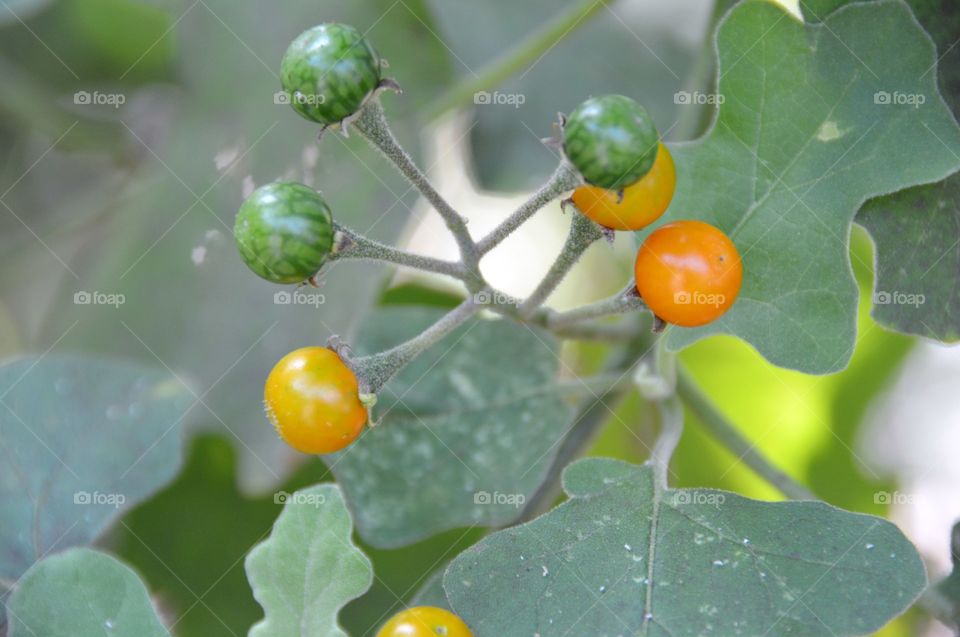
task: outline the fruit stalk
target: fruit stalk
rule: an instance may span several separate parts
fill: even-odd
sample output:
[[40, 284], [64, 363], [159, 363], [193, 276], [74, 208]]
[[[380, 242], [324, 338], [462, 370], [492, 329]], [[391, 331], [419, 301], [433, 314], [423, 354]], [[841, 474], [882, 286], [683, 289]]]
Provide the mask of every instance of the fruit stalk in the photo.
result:
[[547, 273], [537, 287], [521, 305], [519, 309], [519, 316], [527, 319], [542, 305], [584, 253], [592, 244], [603, 236], [603, 231], [598, 225], [584, 215], [574, 212], [572, 218], [570, 230], [565, 243], [560, 253]]
[[479, 274], [479, 258], [481, 253], [467, 230], [466, 221], [437, 191], [396, 139], [388, 123], [382, 107], [377, 98], [369, 100], [361, 109], [353, 125], [369, 142], [389, 159], [410, 182], [431, 204], [441, 216], [457, 242], [463, 262], [470, 275], [467, 283], [470, 290], [475, 292], [482, 288], [482, 280]]
[[342, 259], [350, 259], [380, 261], [414, 269], [441, 274], [462, 280], [467, 277], [466, 270], [461, 263], [452, 262], [412, 253], [378, 242], [345, 227], [335, 223], [336, 232], [335, 248], [327, 262]]
[[372, 355], [346, 361], [360, 381], [362, 394], [375, 394], [397, 373], [426, 350], [434, 345], [477, 313], [480, 308], [469, 298], [445, 315], [419, 335], [388, 350]]
[[626, 313], [643, 308], [645, 305], [637, 293], [635, 286], [631, 283], [621, 292], [611, 297], [565, 312], [548, 312], [544, 320], [545, 327], [552, 330], [564, 329], [586, 320]]
[[477, 249], [480, 255], [484, 255], [498, 245], [544, 206], [566, 192], [576, 188], [581, 182], [581, 177], [574, 167], [563, 159], [548, 181], [510, 216], [486, 236], [477, 243]]

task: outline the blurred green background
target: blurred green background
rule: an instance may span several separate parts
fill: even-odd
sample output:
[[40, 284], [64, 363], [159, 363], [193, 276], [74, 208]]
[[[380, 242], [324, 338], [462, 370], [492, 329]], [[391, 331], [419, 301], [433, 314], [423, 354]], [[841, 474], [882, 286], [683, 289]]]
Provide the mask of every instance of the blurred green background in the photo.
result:
[[[556, 158], [538, 139], [550, 134], [557, 114], [592, 94], [617, 91], [641, 99], [669, 140], [692, 138], [704, 128], [704, 113], [674, 102], [674, 93], [708, 85], [711, 59], [703, 53], [710, 24], [719, 9], [703, 1], [622, 0], [575, 23], [496, 90], [525, 95], [523, 105], [475, 108], [457, 97], [454, 87], [482, 76], [484, 69], [542, 26], [586, 4], [553, 0], [318, 0], [0, 0], [0, 354], [74, 350], [139, 359], [175, 371], [204, 399], [191, 412], [185, 437], [186, 468], [173, 484], [126, 516], [100, 544], [132, 564], [145, 578], [174, 633], [182, 637], [242, 635], [261, 615], [243, 575], [243, 556], [266, 535], [279, 510], [271, 494], [328, 478], [320, 460], [303, 463], [282, 447], [260, 412], [260, 387], [272, 363], [292, 348], [351, 333], [360, 316], [379, 301], [408, 303], [437, 298], [414, 286], [388, 292], [384, 269], [352, 263], [334, 268], [323, 282], [324, 303], [315, 307], [274, 304], [275, 287], [250, 275], [232, 249], [233, 214], [250, 188], [284, 176], [322, 188], [340, 221], [389, 242], [420, 221], [415, 194], [360, 140], [329, 135], [318, 146], [313, 127], [273, 100], [280, 57], [290, 39], [309, 25], [330, 20], [353, 23], [369, 33], [405, 91], [384, 101], [399, 138], [422, 160], [448, 104], [462, 115], [457, 144], [468, 160], [459, 166], [481, 191], [515, 193], [535, 188], [553, 168]], [[682, 359], [720, 406], [777, 463], [827, 501], [850, 510], [884, 514], [873, 493], [896, 486], [862, 466], [855, 451], [859, 429], [873, 398], [888, 387], [914, 342], [876, 326], [868, 316], [873, 248], [865, 234], [855, 231], [852, 262], [863, 291], [858, 348], [848, 370], [829, 377], [813, 377], [773, 368], [747, 346], [726, 337], [706, 340], [684, 352]], [[369, 550], [378, 576], [372, 591], [346, 608], [341, 619], [353, 635], [369, 635], [386, 614], [411, 598], [429, 575], [481, 535], [476, 531], [453, 531], [402, 550]], [[673, 465], [679, 484], [728, 488], [760, 499], [779, 496], [690, 422]], [[647, 455], [624, 424], [653, 435], [657, 427], [649, 407], [633, 398], [620, 407], [592, 451], [641, 462]], [[629, 256], [622, 250], [589, 260], [587, 266], [629, 277]], [[621, 278], [601, 283], [589, 271], [582, 276], [594, 282], [579, 301], [598, 299], [622, 286]], [[123, 294], [118, 307], [76, 304], [76, 293]], [[922, 618], [908, 615], [884, 632], [885, 636], [919, 634]], [[586, 370], [602, 355], [596, 347], [569, 348], [570, 360]], [[548, 257], [530, 250], [532, 264]]]

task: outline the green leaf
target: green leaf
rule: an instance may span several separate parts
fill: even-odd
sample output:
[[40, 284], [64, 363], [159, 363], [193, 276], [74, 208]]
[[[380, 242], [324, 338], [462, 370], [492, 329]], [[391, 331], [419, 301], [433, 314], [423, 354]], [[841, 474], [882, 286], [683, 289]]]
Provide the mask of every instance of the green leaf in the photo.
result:
[[567, 634], [700, 635], [770, 634], [833, 637], [870, 634], [908, 607], [923, 589], [927, 580], [920, 556], [895, 525], [879, 518], [845, 512], [818, 501], [764, 503], [719, 490], [656, 490], [651, 468], [609, 459], [586, 459], [569, 466], [564, 475], [564, 487], [571, 499], [533, 522], [495, 533], [457, 557], [448, 569], [443, 583], [453, 608], [479, 635], [552, 637]]
[[18, 360], [0, 367], [0, 468], [0, 578], [14, 580], [47, 552], [90, 543], [121, 513], [156, 490], [177, 473], [181, 460], [179, 425], [189, 405], [182, 385], [168, 374], [131, 363], [72, 356], [50, 356]]
[[[381, 424], [366, 431], [356, 443], [328, 461], [354, 513], [357, 528], [362, 537], [373, 546], [394, 547], [410, 543], [448, 529], [473, 525], [492, 526], [509, 523], [519, 516], [523, 502], [532, 495], [545, 476], [559, 440], [570, 426], [572, 412], [553, 388], [559, 362], [556, 341], [546, 333], [503, 320], [474, 319], [422, 355], [395, 378], [380, 395]], [[417, 334], [441, 315], [435, 310], [386, 307], [370, 317], [356, 341], [361, 351], [381, 351]]]
[[39, 11], [44, 7], [49, 4], [50, 0], [5, 0], [1, 9], [0, 7], [0, 25], [12, 23], [18, 23], [22, 20], [25, 20], [33, 14]]
[[951, 549], [953, 569], [949, 575], [933, 585], [925, 599], [926, 604], [936, 617], [955, 631], [960, 630], [960, 522], [953, 526], [951, 537]]
[[103, 553], [83, 548], [75, 548], [48, 557], [31, 567], [20, 580], [8, 602], [10, 625], [9, 637], [101, 637], [105, 635], [120, 637], [169, 637], [169, 633], [159, 621], [145, 587], [135, 572], [117, 560]]
[[[810, 373], [827, 373], [844, 368], [854, 349], [857, 290], [849, 264], [848, 240], [852, 217], [867, 198], [942, 179], [960, 167], [960, 131], [938, 93], [933, 73], [925, 73], [936, 63], [936, 50], [905, 4], [894, 0], [850, 4], [825, 16], [820, 24], [802, 24], [770, 2], [748, 0], [729, 11], [715, 35], [719, 57], [719, 94], [725, 96], [714, 125], [703, 139], [674, 148], [678, 167], [678, 191], [670, 213], [671, 218], [701, 218], [729, 232], [743, 256], [745, 275], [738, 301], [727, 315], [709, 326], [693, 329], [672, 328], [669, 343], [675, 350], [709, 334], [728, 333], [744, 338], [772, 363]], [[884, 92], [898, 102], [905, 96], [920, 104], [882, 103]]]
[[[960, 268], [960, 243], [957, 230], [960, 225], [960, 175], [955, 175], [939, 183], [912, 188], [890, 196], [871, 200], [858, 212], [857, 221], [869, 231], [877, 246], [876, 288], [873, 316], [880, 323], [897, 330], [945, 341], [960, 340], [960, 291], [955, 284], [956, 274]], [[938, 63], [939, 84], [955, 115], [960, 114], [960, 50], [955, 46], [960, 34], [960, 14], [951, 0], [908, 0], [920, 22], [935, 41], [940, 55]]]
[[352, 542], [352, 523], [338, 486], [329, 484], [322, 484], [290, 494], [269, 538], [251, 551], [246, 559], [245, 568], [256, 598], [266, 612], [265, 618], [250, 630], [249, 637], [347, 637], [338, 624], [336, 616], [343, 605], [367, 591], [373, 580], [373, 570], [369, 559]]

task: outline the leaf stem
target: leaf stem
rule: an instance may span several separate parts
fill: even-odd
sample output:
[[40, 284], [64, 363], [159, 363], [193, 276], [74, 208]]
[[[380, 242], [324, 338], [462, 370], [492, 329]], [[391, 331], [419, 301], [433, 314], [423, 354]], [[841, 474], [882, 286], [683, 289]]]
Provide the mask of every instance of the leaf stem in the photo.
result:
[[677, 369], [677, 390], [680, 397], [699, 419], [710, 433], [756, 473], [788, 497], [797, 500], [813, 500], [817, 497], [805, 487], [797, 482], [770, 462], [754, 445], [744, 438], [740, 431], [731, 423], [726, 418], [690, 376], [682, 367]]
[[483, 284], [479, 271], [479, 263], [480, 253], [467, 228], [466, 221], [437, 191], [396, 139], [388, 123], [379, 99], [371, 99], [361, 109], [353, 124], [356, 130], [396, 166], [399, 170], [410, 182], [431, 204], [441, 216], [457, 242], [464, 265], [468, 273], [467, 283], [470, 290], [474, 292], [482, 288]]
[[446, 261], [404, 251], [368, 238], [335, 222], [335, 227], [337, 231], [335, 249], [328, 262], [343, 259], [369, 260], [386, 262], [405, 267], [441, 274], [462, 280], [467, 277], [466, 270], [461, 263]]
[[397, 373], [427, 349], [434, 345], [477, 313], [479, 307], [474, 302], [472, 298], [468, 298], [416, 337], [385, 351], [372, 355], [355, 359], [347, 359], [346, 362], [356, 374], [361, 384], [361, 394], [375, 394]]
[[496, 87], [522, 69], [533, 65], [564, 38], [576, 28], [585, 24], [607, 4], [607, 0], [586, 0], [561, 15], [498, 57], [476, 76], [455, 86], [437, 101], [435, 106], [429, 112], [428, 119], [434, 119], [449, 110], [471, 102], [477, 93]]
[[[517, 524], [533, 519], [550, 508], [560, 493], [560, 477], [565, 467], [589, 446], [599, 429], [610, 417], [611, 411], [628, 392], [630, 388], [617, 384], [601, 394], [587, 401], [578, 412], [573, 425], [564, 438], [541, 485], [527, 502]], [[604, 369], [622, 374], [628, 378], [632, 376], [632, 367], [650, 348], [655, 337], [643, 329], [629, 345], [614, 355]]]
[[683, 412], [681, 402], [674, 396], [657, 402], [661, 417], [661, 431], [652, 449], [650, 461], [654, 471], [655, 482], [658, 490], [666, 490], [669, 485], [669, 463], [678, 444], [683, 430]]
[[508, 218], [476, 244], [479, 255], [484, 255], [498, 245], [508, 236], [548, 203], [564, 193], [577, 187], [583, 181], [578, 172], [567, 160], [563, 159], [549, 180]]
[[519, 307], [519, 315], [524, 318], [528, 318], [544, 303], [570, 270], [579, 260], [582, 255], [592, 244], [603, 236], [602, 228], [584, 215], [573, 212], [569, 234], [563, 247], [550, 269], [537, 287]]

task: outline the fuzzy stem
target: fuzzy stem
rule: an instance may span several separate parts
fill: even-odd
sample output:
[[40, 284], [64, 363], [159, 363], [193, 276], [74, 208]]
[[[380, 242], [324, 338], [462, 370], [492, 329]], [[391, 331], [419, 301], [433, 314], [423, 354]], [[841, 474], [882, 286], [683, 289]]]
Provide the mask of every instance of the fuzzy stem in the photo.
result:
[[[610, 419], [611, 411], [630, 389], [621, 385], [617, 385], [588, 401], [579, 411], [572, 427], [567, 433], [560, 446], [540, 487], [527, 502], [518, 523], [531, 520], [550, 508], [560, 492], [560, 476], [565, 467], [589, 445], [602, 425]], [[632, 377], [631, 367], [651, 348], [653, 335], [643, 332], [626, 347], [612, 357], [605, 370], [620, 373], [628, 377]]]
[[774, 465], [727, 420], [710, 399], [683, 368], [678, 368], [677, 373], [677, 390], [678, 394], [711, 434], [756, 473], [788, 497], [797, 500], [814, 500], [816, 496]]
[[581, 183], [582, 179], [576, 169], [564, 159], [547, 182], [511, 215], [485, 237], [476, 244], [479, 255], [484, 255], [498, 245], [508, 236], [548, 203], [564, 193], [577, 187]]
[[445, 275], [462, 280], [466, 278], [467, 274], [462, 264], [433, 258], [404, 251], [385, 244], [379, 243], [341, 225], [335, 224], [337, 235], [335, 250], [328, 261], [344, 259], [371, 260], [391, 263], [402, 266]]
[[629, 341], [637, 337], [639, 330], [637, 325], [630, 322], [610, 323], [580, 323], [564, 327], [554, 328], [550, 331], [558, 338], [569, 340], [590, 340], [614, 342], [621, 341]]
[[521, 317], [528, 318], [542, 305], [584, 253], [592, 244], [603, 236], [601, 228], [586, 216], [579, 213], [574, 213], [567, 239], [559, 255], [539, 285], [521, 305], [518, 312]]
[[479, 273], [479, 260], [480, 254], [466, 226], [466, 221], [436, 190], [396, 139], [388, 123], [379, 99], [371, 99], [361, 109], [353, 125], [372, 145], [382, 152], [431, 204], [441, 216], [457, 242], [463, 262], [470, 275], [469, 286], [472, 292], [482, 288], [482, 279]]
[[626, 313], [645, 307], [644, 303], [637, 293], [635, 285], [631, 284], [619, 293], [606, 299], [565, 312], [558, 313], [554, 312], [547, 313], [544, 322], [547, 328], [553, 330], [565, 328], [585, 320]]
[[362, 393], [377, 393], [392, 377], [426, 350], [441, 340], [474, 315], [479, 309], [471, 297], [445, 315], [419, 335], [403, 343], [381, 353], [346, 361], [360, 379]]
[[661, 419], [661, 432], [652, 449], [650, 461], [654, 471], [654, 476], [658, 490], [664, 490], [668, 489], [669, 464], [683, 431], [683, 413], [682, 406], [679, 400], [674, 396], [658, 402]]

